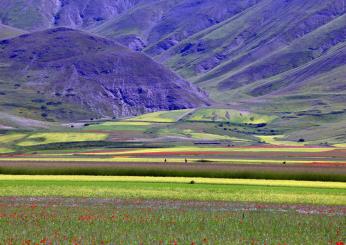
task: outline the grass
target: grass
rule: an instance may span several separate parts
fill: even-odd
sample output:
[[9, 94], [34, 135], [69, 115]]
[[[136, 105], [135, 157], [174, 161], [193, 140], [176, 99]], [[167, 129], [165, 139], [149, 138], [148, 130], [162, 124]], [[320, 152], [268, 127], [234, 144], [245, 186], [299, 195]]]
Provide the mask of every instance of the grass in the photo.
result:
[[12, 133], [13, 134], [9, 134], [1, 135], [0, 138], [0, 147], [1, 145], [6, 146], [3, 148], [7, 148], [9, 146], [13, 146], [16, 142], [21, 140], [26, 137], [26, 134]]
[[0, 147], [0, 154], [13, 152], [15, 150], [8, 148]]
[[176, 183], [144, 182], [104, 181], [76, 181], [70, 180], [60, 181], [54, 180], [54, 176], [49, 180], [1, 180], [0, 196], [26, 196], [45, 197], [49, 196], [72, 197], [89, 197], [110, 198], [141, 199], [180, 200], [211, 201], [253, 202], [270, 203], [312, 204], [317, 205], [344, 205], [346, 202], [346, 189], [334, 188], [326, 188], [279, 186], [255, 185], [231, 184], [202, 184]]
[[207, 140], [215, 140], [226, 141], [224, 140], [233, 141], [246, 141], [246, 140], [238, 138], [227, 136], [229, 135], [222, 135], [207, 133], [201, 133], [195, 132], [192, 130], [185, 130], [184, 129], [183, 134], [190, 137], [194, 139]]
[[16, 142], [22, 139], [26, 136], [26, 134], [16, 133], [9, 133], [11, 134], [0, 135], [0, 154], [15, 152], [15, 149], [13, 148]]
[[59, 132], [55, 133], [35, 133], [25, 138], [25, 140], [17, 144], [19, 146], [31, 146], [49, 144], [55, 143], [74, 142], [95, 141], [100, 141], [105, 140], [108, 136], [107, 134], [97, 133], [89, 133], [69, 132]]
[[199, 152], [214, 152], [212, 151], [219, 152], [301, 152], [305, 153], [314, 152], [323, 152], [332, 151], [334, 148], [322, 147], [318, 147], [314, 148], [310, 147], [274, 147], [267, 148], [265, 147], [207, 147], [185, 146], [178, 146], [176, 147], [169, 147], [144, 149], [138, 149], [119, 152], [114, 152], [110, 151], [104, 152], [85, 153], [92, 155], [126, 155], [135, 153], [139, 154], [140, 153], [151, 153], [170, 152], [174, 153], [175, 152], [190, 152], [194, 151]]
[[24, 138], [26, 135], [27, 134], [17, 133], [10, 133], [12, 134], [1, 135], [0, 138], [0, 144], [7, 144], [11, 143], [15, 141], [17, 141]]
[[205, 121], [224, 122], [228, 122], [236, 124], [257, 124], [268, 123], [274, 120], [275, 118], [274, 116], [262, 115], [248, 112], [244, 111], [239, 111], [228, 109], [199, 109], [191, 115], [188, 119], [188, 120], [195, 121]]
[[127, 121], [138, 121], [138, 122], [142, 121], [147, 122], [166, 123], [172, 123], [176, 122], [185, 115], [193, 111], [194, 110], [188, 109], [184, 110], [166, 111], [157, 112], [146, 114], [136, 117], [130, 119]]
[[96, 130], [115, 131], [144, 131], [149, 128], [152, 124], [153, 123], [145, 122], [136, 122], [124, 121], [121, 121], [117, 122], [108, 122], [97, 124], [91, 125], [85, 128], [85, 129], [90, 130]]
[[[171, 177], [129, 176], [85, 176], [77, 175], [73, 176], [57, 175], [53, 176], [45, 175], [39, 175], [35, 176], [29, 175], [0, 175], [0, 181], [4, 181], [8, 180], [13, 181], [33, 180], [34, 181], [47, 181], [51, 180], [58, 181], [72, 181], [103, 182], [101, 181], [110, 182], [138, 182], [161, 183], [190, 183], [191, 178], [185, 177]], [[211, 184], [234, 185], [246, 185], [257, 186], [296, 187], [323, 188], [342, 189], [346, 189], [346, 183], [342, 182], [332, 182], [310, 181], [275, 180], [244, 179], [227, 179], [201, 178], [195, 177], [197, 178], [193, 178], [194, 182], [200, 184]]]
[[268, 144], [275, 145], [292, 146], [303, 146], [309, 142], [294, 142], [292, 141], [280, 140], [285, 136], [281, 135], [268, 136], [260, 135], [262, 136], [257, 136], [260, 140]]
[[314, 215], [303, 215], [292, 211], [284, 212], [260, 210], [256, 211], [243, 210], [239, 212], [235, 210], [218, 208], [212, 209], [195, 206], [189, 207], [180, 206], [167, 208], [158, 204], [151, 206], [138, 206], [138, 202], [129, 203], [130, 207], [125, 207], [120, 204], [102, 204], [92, 206], [86, 201], [71, 200], [73, 205], [54, 201], [43, 203], [28, 202], [15, 205], [5, 203], [0, 205], [4, 208], [0, 214], [0, 242], [8, 243], [10, 241], [15, 244], [28, 244], [29, 239], [31, 244], [48, 244], [52, 243], [65, 244], [256, 244], [324, 244], [333, 244], [343, 240], [343, 234], [345, 223], [345, 217], [336, 215], [329, 216], [320, 214]]

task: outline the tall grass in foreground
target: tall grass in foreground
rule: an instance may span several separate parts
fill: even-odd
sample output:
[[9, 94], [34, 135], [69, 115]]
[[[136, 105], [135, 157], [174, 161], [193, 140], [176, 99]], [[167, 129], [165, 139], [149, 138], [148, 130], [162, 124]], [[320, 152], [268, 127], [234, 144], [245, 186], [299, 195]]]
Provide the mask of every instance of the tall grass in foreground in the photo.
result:
[[317, 245], [336, 244], [344, 239], [345, 229], [345, 216], [316, 214], [312, 215], [300, 214], [290, 211], [286, 212], [268, 211], [242, 211], [194, 207], [185, 207], [165, 208], [157, 204], [145, 207], [126, 207], [107, 204], [82, 205], [76, 202], [71, 205], [62, 205], [46, 202], [48, 203], [36, 205], [35, 203], [19, 204], [1, 204], [0, 219], [0, 244], [173, 244], [256, 244], [312, 244]]
[[106, 176], [135, 176], [180, 177], [195, 177], [218, 178], [260, 179], [287, 180], [325, 181], [346, 182], [346, 176], [344, 173], [332, 172], [324, 172], [320, 171], [316, 172], [299, 171], [293, 170], [266, 170], [254, 168], [253, 170], [240, 168], [238, 169], [234, 168], [230, 170], [216, 168], [212, 169], [194, 168], [196, 169], [182, 168], [172, 168], [163, 166], [151, 167], [139, 166], [102, 167], [54, 167], [33, 167], [13, 166], [0, 167], [0, 174], [19, 175], [83, 175]]

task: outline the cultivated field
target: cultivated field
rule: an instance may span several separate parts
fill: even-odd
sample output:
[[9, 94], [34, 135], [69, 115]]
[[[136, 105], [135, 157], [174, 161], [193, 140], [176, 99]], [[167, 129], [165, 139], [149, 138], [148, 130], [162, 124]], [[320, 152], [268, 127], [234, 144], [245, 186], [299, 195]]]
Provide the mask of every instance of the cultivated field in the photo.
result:
[[33, 176], [0, 176], [1, 189], [0, 196], [35, 196], [40, 197], [53, 196], [76, 197], [89, 197], [110, 198], [112, 197], [130, 199], [146, 199], [200, 201], [221, 201], [244, 202], [279, 203], [328, 205], [342, 205], [346, 203], [346, 184], [337, 182], [319, 182], [279, 181], [257, 180], [227, 180], [223, 179], [219, 180], [195, 178], [168, 178], [144, 177], [140, 178], [136, 177], [112, 177], [50, 176], [39, 177]]
[[51, 130], [25, 131], [6, 130], [0, 137], [0, 243], [11, 244], [155, 244], [343, 244], [346, 224], [346, 148], [342, 141], [331, 144], [303, 140], [289, 140], [285, 133], [274, 128], [277, 117], [223, 109], [216, 110], [200, 109], [169, 112], [158, 112], [120, 121], [96, 121], [71, 124], [68, 128], [55, 128]]
[[78, 149], [47, 150], [39, 152], [7, 154], [0, 155], [0, 174], [13, 174], [86, 175], [164, 176], [234, 178], [259, 179], [279, 179], [329, 181], [346, 181], [346, 149], [342, 148], [318, 147], [293, 147], [271, 146], [241, 147], [229, 147], [215, 146], [211, 147], [201, 146], [177, 146], [165, 147], [158, 145], [142, 145], [140, 149], [135, 145], [128, 145], [120, 144], [118, 148], [106, 149], [89, 149], [85, 147], [82, 151]]

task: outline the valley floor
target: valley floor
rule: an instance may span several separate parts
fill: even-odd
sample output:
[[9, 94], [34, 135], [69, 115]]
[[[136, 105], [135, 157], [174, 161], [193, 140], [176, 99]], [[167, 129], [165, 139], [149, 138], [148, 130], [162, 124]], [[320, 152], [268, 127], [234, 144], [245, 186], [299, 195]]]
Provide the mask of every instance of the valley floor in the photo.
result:
[[[0, 244], [190, 244], [322, 244], [343, 244], [346, 240], [346, 148], [343, 139], [329, 142], [311, 139], [307, 141], [298, 137], [291, 139], [270, 124], [275, 118], [259, 115], [220, 110], [215, 115], [214, 110], [183, 111], [154, 113], [127, 120], [74, 124], [72, 128], [31, 131], [6, 131], [0, 137]], [[229, 119], [225, 116], [230, 114], [235, 116]], [[214, 121], [217, 116], [224, 121]]]

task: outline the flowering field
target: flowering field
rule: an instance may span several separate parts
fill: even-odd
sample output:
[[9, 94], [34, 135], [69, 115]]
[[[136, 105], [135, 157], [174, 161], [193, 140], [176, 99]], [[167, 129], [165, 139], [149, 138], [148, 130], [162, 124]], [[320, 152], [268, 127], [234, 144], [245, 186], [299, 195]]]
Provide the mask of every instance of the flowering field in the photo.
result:
[[346, 221], [344, 209], [336, 207], [292, 206], [244, 204], [189, 202], [131, 201], [108, 199], [70, 199], [48, 198], [37, 199], [31, 198], [0, 198], [0, 244], [173, 244], [288, 244], [342, 244], [345, 239], [345, 229]]
[[279, 181], [263, 181], [253, 180], [234, 182], [213, 182], [203, 181], [198, 178], [167, 178], [166, 182], [163, 178], [153, 178], [122, 177], [112, 177], [88, 177], [70, 176], [66, 176], [62, 178], [58, 176], [47, 176], [43, 177], [27, 176], [0, 176], [0, 196], [19, 196], [40, 197], [59, 196], [63, 197], [112, 198], [155, 200], [212, 201], [251, 202], [272, 203], [330, 205], [345, 205], [346, 201], [346, 189], [344, 183], [315, 182], [306, 182], [286, 181], [280, 184]]

